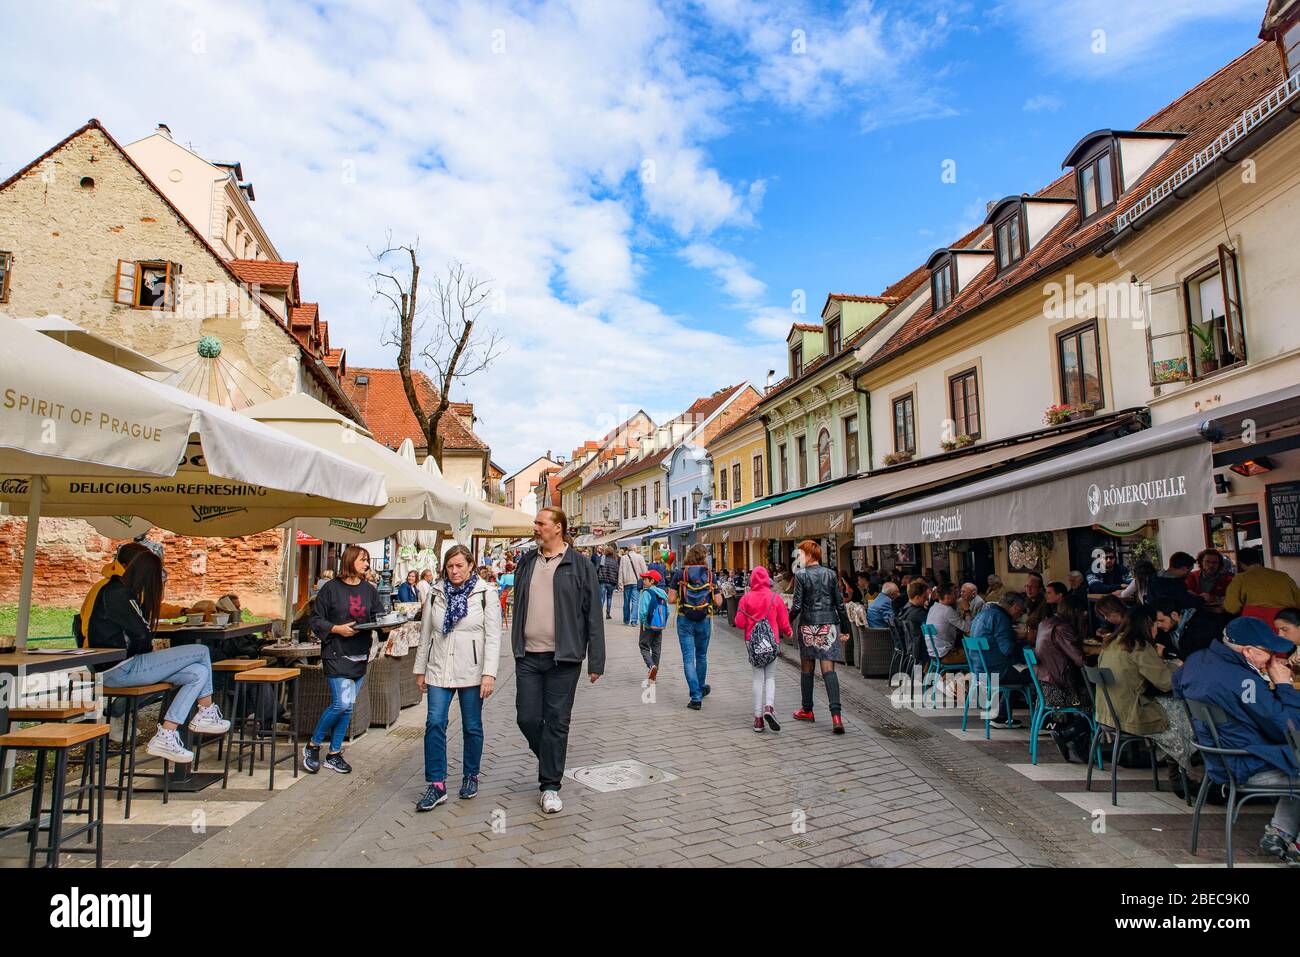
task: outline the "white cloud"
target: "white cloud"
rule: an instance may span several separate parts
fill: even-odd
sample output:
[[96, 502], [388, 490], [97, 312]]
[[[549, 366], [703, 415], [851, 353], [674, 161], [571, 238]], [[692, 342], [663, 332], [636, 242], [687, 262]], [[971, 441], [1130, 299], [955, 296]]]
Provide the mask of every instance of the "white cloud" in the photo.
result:
[[737, 303], [742, 305], [759, 303], [766, 290], [765, 284], [751, 274], [752, 265], [732, 254], [708, 243], [692, 243], [681, 250], [682, 257], [693, 267], [710, 271], [721, 281], [725, 294]]
[[1022, 110], [1027, 113], [1048, 112], [1054, 112], [1060, 109], [1063, 104], [1059, 98], [1049, 94], [1038, 94], [1027, 99], [1023, 105]]
[[1066, 74], [1102, 75], [1115, 73], [1158, 51], [1167, 54], [1166, 42], [1171, 34], [1189, 24], [1207, 20], [1229, 19], [1257, 24], [1265, 4], [1259, 0], [1145, 0], [1137, 9], [1131, 0], [1075, 0], [1069, 3], [1044, 3], [1039, 0], [1007, 0], [993, 12], [995, 18], [1017, 27], [1026, 45], [1036, 50], [1045, 64]]

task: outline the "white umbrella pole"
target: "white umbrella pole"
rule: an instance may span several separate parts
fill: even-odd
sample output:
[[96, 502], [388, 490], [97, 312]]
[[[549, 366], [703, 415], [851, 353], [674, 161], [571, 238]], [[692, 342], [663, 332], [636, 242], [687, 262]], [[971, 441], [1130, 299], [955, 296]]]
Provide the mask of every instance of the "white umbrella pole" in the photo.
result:
[[21, 651], [26, 645], [28, 636], [40, 513], [43, 493], [40, 476], [34, 475], [30, 477], [30, 495], [24, 549], [24, 557], [16, 624], [16, 648]]
[[284, 621], [284, 632], [286, 641], [292, 641], [292, 633], [294, 609], [294, 595], [296, 583], [297, 533], [297, 524], [295, 519], [287, 528], [287, 546], [285, 586]]

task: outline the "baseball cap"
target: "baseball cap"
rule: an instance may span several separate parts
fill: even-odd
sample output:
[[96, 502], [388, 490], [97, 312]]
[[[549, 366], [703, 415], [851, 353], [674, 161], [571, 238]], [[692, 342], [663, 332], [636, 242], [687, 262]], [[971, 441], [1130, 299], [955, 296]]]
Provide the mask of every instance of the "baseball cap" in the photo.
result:
[[1295, 647], [1292, 642], [1276, 634], [1268, 624], [1257, 618], [1244, 616], [1231, 620], [1225, 628], [1226, 639], [1236, 645], [1258, 647], [1274, 653], [1285, 654], [1291, 653]]
[[649, 579], [657, 583], [661, 581], [661, 575], [656, 569], [648, 569], [639, 576], [644, 579]]

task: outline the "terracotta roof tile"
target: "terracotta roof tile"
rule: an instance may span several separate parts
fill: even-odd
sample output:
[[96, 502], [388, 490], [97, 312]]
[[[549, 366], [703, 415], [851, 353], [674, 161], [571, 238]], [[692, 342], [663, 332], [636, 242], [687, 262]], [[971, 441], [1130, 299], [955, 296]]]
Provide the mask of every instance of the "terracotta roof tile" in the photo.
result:
[[[418, 450], [425, 450], [425, 440], [414, 414], [409, 407], [399, 369], [348, 368], [342, 380], [344, 390], [362, 413], [375, 440], [394, 449], [406, 438], [410, 438]], [[450, 406], [439, 422], [439, 432], [446, 450], [488, 451], [488, 446], [471, 430], [467, 428]], [[414, 369], [413, 376], [418, 396], [424, 409], [431, 409], [438, 404], [438, 392], [425, 373]], [[368, 384], [357, 385], [358, 376], [368, 377]]]
[[282, 261], [233, 259], [229, 261], [229, 266], [243, 283], [274, 289], [281, 288], [288, 290], [288, 298], [291, 304], [297, 304], [299, 301], [298, 262]]
[[[953, 325], [1006, 292], [1092, 250], [1112, 235], [1116, 216], [1140, 201], [1152, 186], [1164, 180], [1217, 137], [1239, 115], [1283, 81], [1279, 52], [1274, 44], [1261, 42], [1137, 126], [1136, 130], [1186, 133], [1119, 199], [1110, 211], [1080, 228], [1077, 209], [1071, 209], [1022, 261], [998, 277], [994, 262], [982, 269], [945, 309], [935, 315], [927, 302], [862, 368], [874, 368], [915, 344]], [[1074, 198], [1074, 171], [1068, 171], [1033, 196], [1059, 198]], [[978, 229], [953, 245], [968, 246]]]

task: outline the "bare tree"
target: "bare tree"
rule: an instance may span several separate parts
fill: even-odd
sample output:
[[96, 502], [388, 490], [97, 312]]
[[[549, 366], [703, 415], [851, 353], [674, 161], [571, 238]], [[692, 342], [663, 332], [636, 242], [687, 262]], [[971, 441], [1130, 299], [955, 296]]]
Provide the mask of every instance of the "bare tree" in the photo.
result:
[[[374, 293], [388, 301], [396, 314], [395, 327], [385, 326], [383, 344], [398, 347], [398, 364], [407, 401], [425, 437], [427, 450], [441, 468], [443, 463], [443, 442], [438, 428], [451, 403], [452, 387], [487, 369], [505, 349], [497, 331], [478, 328], [478, 321], [488, 304], [491, 280], [482, 280], [467, 272], [463, 263], [453, 260], [446, 265], [445, 276], [435, 276], [432, 283], [433, 316], [426, 316], [425, 304], [420, 298], [420, 271], [418, 239], [414, 244], [392, 245], [390, 234], [387, 248], [374, 256], [381, 267], [388, 267], [391, 258], [397, 258], [401, 265], [397, 271], [379, 271], [371, 276]], [[412, 354], [420, 356], [436, 373], [437, 403], [428, 411], [422, 406], [412, 371]]]

